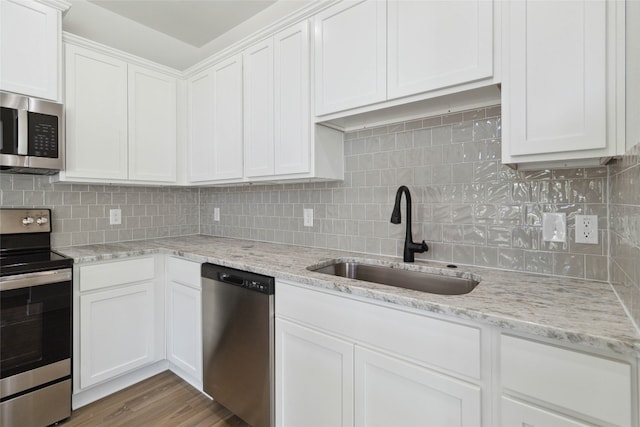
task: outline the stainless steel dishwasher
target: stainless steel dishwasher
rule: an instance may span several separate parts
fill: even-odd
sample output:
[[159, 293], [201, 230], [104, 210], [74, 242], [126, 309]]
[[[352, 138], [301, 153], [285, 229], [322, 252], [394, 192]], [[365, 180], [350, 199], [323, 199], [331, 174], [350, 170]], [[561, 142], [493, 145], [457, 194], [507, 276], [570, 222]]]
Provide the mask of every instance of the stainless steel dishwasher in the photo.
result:
[[205, 392], [239, 417], [254, 427], [268, 427], [274, 425], [274, 299], [275, 282], [274, 278], [204, 262], [202, 266], [203, 365], [203, 387]]

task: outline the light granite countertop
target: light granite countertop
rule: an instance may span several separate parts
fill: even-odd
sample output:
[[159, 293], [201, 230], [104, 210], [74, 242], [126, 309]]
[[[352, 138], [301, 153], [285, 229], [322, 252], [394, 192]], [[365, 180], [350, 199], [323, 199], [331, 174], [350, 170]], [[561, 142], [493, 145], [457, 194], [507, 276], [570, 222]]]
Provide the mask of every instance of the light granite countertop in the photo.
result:
[[[601, 350], [606, 349], [621, 354], [638, 354], [640, 350], [640, 334], [626, 314], [610, 285], [606, 283], [466, 266], [450, 270], [445, 264], [433, 262], [404, 263], [396, 258], [297, 246], [197, 235], [138, 241], [80, 246], [54, 249], [59, 253], [74, 258], [75, 264], [157, 253], [177, 255], [198, 262], [210, 262], [327, 289], [467, 320], [483, 322], [509, 330], [528, 333], [562, 342], [579, 344]], [[470, 294], [456, 296], [432, 294], [328, 275], [307, 270], [308, 266], [323, 266], [336, 259], [347, 260], [363, 260], [396, 268], [418, 269], [444, 275], [473, 276], [481, 282]]]

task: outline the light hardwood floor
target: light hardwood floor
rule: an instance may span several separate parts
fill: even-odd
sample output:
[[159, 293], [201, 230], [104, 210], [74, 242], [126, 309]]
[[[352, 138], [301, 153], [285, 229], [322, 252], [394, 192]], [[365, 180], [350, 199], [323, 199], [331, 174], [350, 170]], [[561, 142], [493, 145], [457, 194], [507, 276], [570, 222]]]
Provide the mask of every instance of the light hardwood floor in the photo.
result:
[[166, 371], [121, 391], [73, 411], [72, 416], [60, 425], [66, 427], [126, 426], [133, 427], [145, 426], [162, 427], [202, 427], [206, 426], [225, 427], [250, 427], [221, 405], [209, 399], [183, 380], [170, 371]]

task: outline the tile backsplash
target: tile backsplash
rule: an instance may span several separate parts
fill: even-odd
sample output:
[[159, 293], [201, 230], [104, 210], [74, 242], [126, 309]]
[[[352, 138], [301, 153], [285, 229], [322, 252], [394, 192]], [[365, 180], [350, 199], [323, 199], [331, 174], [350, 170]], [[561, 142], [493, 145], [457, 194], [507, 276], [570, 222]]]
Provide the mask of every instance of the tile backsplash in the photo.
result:
[[[198, 233], [396, 256], [401, 256], [406, 224], [394, 225], [389, 221], [397, 187], [405, 184], [411, 189], [413, 205], [413, 234], [416, 241], [425, 239], [431, 249], [417, 258], [607, 281], [611, 269], [611, 280], [636, 322], [640, 323], [640, 202], [637, 186], [640, 181], [640, 146], [608, 168], [580, 169], [527, 172], [514, 171], [500, 164], [501, 108], [497, 106], [393, 124], [345, 134], [345, 182], [259, 185], [222, 188], [170, 188], [50, 183], [48, 177], [0, 174], [0, 202], [2, 207], [51, 207], [54, 212], [52, 241], [55, 247], [124, 241]], [[543, 242], [541, 236], [542, 212], [563, 212], [567, 214], [569, 241], [564, 244]], [[574, 216], [580, 213], [599, 215], [599, 245], [574, 244]], [[112, 207], [122, 209], [122, 225], [109, 225], [109, 211]], [[303, 208], [314, 209], [314, 227], [303, 227]], [[214, 221], [213, 210], [220, 207], [221, 221]], [[609, 235], [612, 239], [610, 264], [608, 257]]]
[[616, 160], [610, 168], [610, 220], [611, 256], [611, 282], [621, 298], [629, 313], [636, 323], [636, 325], [640, 325], [640, 143], [633, 148], [620, 160]]
[[[50, 183], [47, 176], [0, 174], [0, 194], [2, 207], [49, 207], [53, 210], [52, 243], [54, 247], [136, 240], [159, 237], [195, 234], [199, 233], [199, 193], [197, 189], [147, 187], [131, 187], [111, 185], [83, 185], [63, 183]], [[122, 225], [109, 225], [109, 209], [120, 208], [122, 212]]]
[[[518, 172], [500, 164], [501, 108], [497, 106], [399, 123], [345, 134], [345, 182], [249, 186], [200, 189], [201, 233], [205, 234], [396, 256], [402, 256], [405, 224], [393, 225], [390, 220], [396, 189], [405, 184], [411, 189], [413, 207], [413, 235], [415, 241], [426, 240], [430, 249], [426, 254], [416, 254], [416, 259], [427, 259], [462, 264], [494, 267], [606, 281], [608, 277], [607, 188], [607, 168]], [[564, 212], [567, 216], [569, 240], [563, 244], [544, 242], [541, 236], [542, 212]], [[574, 216], [581, 213], [599, 215], [599, 245], [574, 244]], [[314, 212], [314, 227], [303, 227], [303, 208], [312, 208]], [[215, 207], [220, 208], [221, 220], [216, 223], [213, 214]]]

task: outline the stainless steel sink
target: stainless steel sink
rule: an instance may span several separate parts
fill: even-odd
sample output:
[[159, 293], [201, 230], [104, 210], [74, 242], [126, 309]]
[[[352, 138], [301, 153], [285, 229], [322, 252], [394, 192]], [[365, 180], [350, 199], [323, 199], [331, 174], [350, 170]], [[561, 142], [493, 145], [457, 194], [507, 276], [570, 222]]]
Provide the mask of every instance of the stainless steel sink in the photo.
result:
[[358, 262], [336, 262], [323, 267], [308, 269], [312, 271], [331, 275], [372, 282], [402, 288], [443, 295], [460, 295], [469, 293], [479, 284], [477, 280], [452, 276], [435, 274], [419, 271], [399, 269], [387, 266], [374, 265]]

